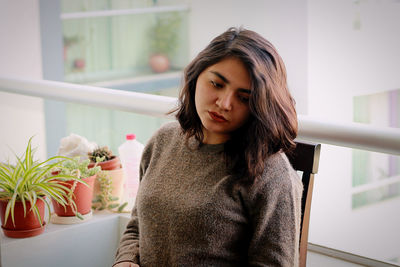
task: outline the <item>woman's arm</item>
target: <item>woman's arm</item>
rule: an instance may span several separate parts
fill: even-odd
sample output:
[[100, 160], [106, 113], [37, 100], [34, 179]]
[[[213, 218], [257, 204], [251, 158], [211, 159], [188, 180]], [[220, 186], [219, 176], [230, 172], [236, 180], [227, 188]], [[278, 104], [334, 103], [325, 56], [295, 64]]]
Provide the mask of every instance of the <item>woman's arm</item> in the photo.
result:
[[262, 177], [261, 182], [257, 182], [257, 187], [252, 195], [251, 200], [250, 212], [252, 231], [252, 235], [249, 246], [248, 257], [248, 266], [298, 266], [299, 250], [300, 221], [301, 215], [301, 200], [302, 186], [301, 181], [297, 174], [289, 168], [278, 168], [279, 172], [273, 171], [272, 177]]
[[114, 266], [121, 266], [116, 263], [129, 262], [139, 264], [139, 238], [138, 219], [137, 215], [136, 206], [132, 209], [132, 215], [124, 233], [123, 234], [119, 246], [117, 250]]

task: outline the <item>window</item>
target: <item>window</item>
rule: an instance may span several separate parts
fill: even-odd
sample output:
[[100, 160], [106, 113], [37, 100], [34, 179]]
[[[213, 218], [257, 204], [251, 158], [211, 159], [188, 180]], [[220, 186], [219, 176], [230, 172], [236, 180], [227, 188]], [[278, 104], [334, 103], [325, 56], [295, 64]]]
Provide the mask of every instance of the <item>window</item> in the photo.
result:
[[[352, 199], [352, 208], [354, 209], [369, 205], [395, 197], [400, 197], [400, 157], [394, 155], [390, 155], [357, 150], [353, 150], [353, 165], [352, 184], [353, 188]], [[400, 89], [374, 94], [358, 96], [354, 97], [354, 121], [357, 122], [370, 124], [378, 126], [400, 127]]]
[[[177, 97], [181, 80], [182, 70], [188, 63], [189, 59], [188, 34], [188, 15], [189, 7], [185, 1], [117, 1], [103, 0], [99, 1], [61, 0], [63, 51], [64, 81], [74, 83], [93, 85], [112, 89], [132, 91]], [[65, 130], [58, 133], [66, 136], [73, 132], [101, 145], [107, 145], [116, 152], [118, 147], [124, 140], [126, 134], [132, 132], [137, 135], [138, 141], [146, 143], [154, 131], [167, 120], [153, 117], [103, 108], [94, 107], [73, 103], [61, 103], [46, 109], [46, 113], [57, 113], [66, 118], [55, 121]], [[49, 154], [54, 154], [59, 144], [55, 143], [63, 136], [56, 138], [48, 139]], [[52, 132], [58, 126], [53, 124], [47, 131]], [[54, 136], [56, 133], [48, 133], [48, 136]]]

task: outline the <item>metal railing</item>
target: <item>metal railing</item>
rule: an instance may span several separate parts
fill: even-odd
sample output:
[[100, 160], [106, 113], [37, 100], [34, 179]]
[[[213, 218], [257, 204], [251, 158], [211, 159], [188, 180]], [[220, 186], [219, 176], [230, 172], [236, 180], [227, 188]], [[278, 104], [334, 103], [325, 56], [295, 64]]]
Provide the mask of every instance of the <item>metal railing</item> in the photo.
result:
[[[166, 117], [166, 113], [175, 107], [177, 103], [177, 99], [172, 97], [161, 96], [103, 88], [91, 86], [44, 80], [34, 80], [4, 77], [0, 77], [0, 91], [8, 92], [51, 99], [97, 106], [160, 117]], [[354, 123], [336, 122], [329, 119], [314, 118], [308, 116], [298, 115], [299, 127], [299, 131], [298, 138], [300, 139], [353, 148], [391, 154], [400, 155], [400, 129], [387, 127], [379, 127], [358, 123]]]

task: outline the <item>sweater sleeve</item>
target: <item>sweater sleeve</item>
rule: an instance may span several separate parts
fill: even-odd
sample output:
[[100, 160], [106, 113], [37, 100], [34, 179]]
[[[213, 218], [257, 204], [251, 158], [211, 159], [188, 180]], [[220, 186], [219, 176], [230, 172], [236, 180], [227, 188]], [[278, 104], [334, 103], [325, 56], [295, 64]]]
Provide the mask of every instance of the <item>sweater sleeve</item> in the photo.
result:
[[[121, 262], [132, 262], [138, 264], [140, 263], [139, 242], [139, 220], [137, 214], [137, 209], [135, 204], [132, 210], [130, 220], [127, 225], [125, 231], [122, 236], [117, 250], [115, 259], [114, 264], [115, 265]], [[139, 179], [141, 181], [145, 173], [150, 161], [152, 151], [152, 147], [154, 138], [149, 141], [149, 142], [144, 149], [141, 160], [140, 167]]]
[[119, 246], [117, 250], [115, 261], [114, 260], [114, 265], [121, 262], [131, 262], [139, 264], [139, 240], [138, 219], [136, 209], [136, 207], [133, 207], [131, 218], [127, 225], [126, 229], [121, 238]]
[[[250, 203], [249, 212], [251, 224], [252, 234], [249, 245], [248, 256], [248, 266], [298, 266], [300, 225], [301, 211], [301, 201], [302, 185], [300, 179], [292, 168], [284, 162], [283, 166], [278, 166], [268, 169], [260, 181], [256, 182], [250, 196]], [[278, 165], [281, 165], [281, 160]]]

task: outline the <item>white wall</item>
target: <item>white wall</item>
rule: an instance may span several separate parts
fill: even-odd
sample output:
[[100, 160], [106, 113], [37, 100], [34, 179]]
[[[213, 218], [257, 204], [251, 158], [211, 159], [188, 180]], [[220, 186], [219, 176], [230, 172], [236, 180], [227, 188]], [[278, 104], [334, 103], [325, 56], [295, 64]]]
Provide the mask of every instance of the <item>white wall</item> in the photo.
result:
[[[0, 0], [0, 76], [11, 76], [24, 78], [41, 79], [42, 75], [39, 21], [39, 15], [38, 0]], [[1, 127], [0, 136], [0, 161], [13, 158], [12, 150], [19, 155], [23, 153], [28, 141], [31, 136], [35, 135], [33, 142], [34, 146], [38, 147], [36, 157], [43, 160], [46, 156], [46, 149], [44, 121], [43, 100], [38, 98], [0, 92], [0, 123]]]
[[206, 46], [212, 39], [232, 26], [242, 26], [246, 28], [257, 32], [270, 41], [277, 49], [284, 61], [287, 69], [289, 87], [297, 103], [297, 107], [298, 113], [307, 114], [307, 34], [307, 0], [291, 1], [267, 0], [253, 0], [249, 1], [235, 0], [203, 0], [201, 1], [191, 0], [190, 25], [190, 57], [192, 58]]
[[[400, 88], [399, 64], [400, 60], [400, 2], [388, 0], [353, 1], [343, 0], [334, 1], [324, 0], [308, 0], [308, 90], [309, 115], [339, 121], [353, 121], [353, 96], [373, 93]], [[352, 149], [341, 148], [323, 145], [322, 150], [320, 171], [316, 177], [310, 226], [310, 242], [328, 246], [376, 258], [387, 260], [400, 256], [400, 217], [397, 213], [400, 209], [400, 199], [397, 198], [355, 210], [351, 210], [352, 172]]]

